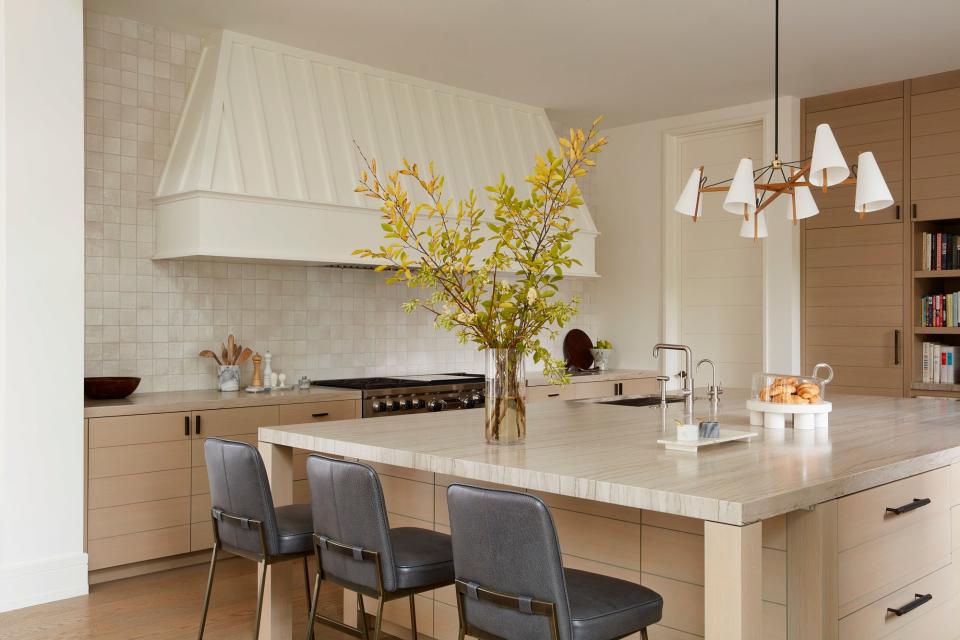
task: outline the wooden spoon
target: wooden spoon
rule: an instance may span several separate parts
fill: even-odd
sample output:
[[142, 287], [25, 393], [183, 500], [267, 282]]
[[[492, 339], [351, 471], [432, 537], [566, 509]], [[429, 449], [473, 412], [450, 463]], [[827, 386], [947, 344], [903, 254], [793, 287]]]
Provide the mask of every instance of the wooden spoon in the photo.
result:
[[222, 365], [221, 361], [213, 351], [209, 350], [203, 350], [198, 353], [200, 357], [212, 358], [216, 361], [218, 365]]
[[252, 349], [248, 348], [244, 348], [242, 352], [237, 359], [236, 364], [241, 364], [253, 355]]
[[227, 342], [228, 357], [231, 361], [230, 364], [235, 364], [235, 338], [233, 334], [229, 334]]
[[228, 357], [228, 353], [226, 347], [222, 342], [221, 345], [221, 359], [223, 360], [224, 364], [229, 364], [228, 362], [229, 358]]

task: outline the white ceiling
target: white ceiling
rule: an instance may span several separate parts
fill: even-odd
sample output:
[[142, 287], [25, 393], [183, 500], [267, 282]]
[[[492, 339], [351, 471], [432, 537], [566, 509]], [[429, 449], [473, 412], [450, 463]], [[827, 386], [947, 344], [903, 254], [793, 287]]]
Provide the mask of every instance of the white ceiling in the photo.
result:
[[[547, 108], [552, 118], [571, 124], [588, 124], [594, 115], [604, 113], [609, 126], [745, 103], [772, 96], [773, 0], [86, 0], [86, 8], [199, 35], [225, 28], [404, 73]], [[781, 93], [802, 97], [960, 68], [960, 0], [783, 0], [781, 8]]]

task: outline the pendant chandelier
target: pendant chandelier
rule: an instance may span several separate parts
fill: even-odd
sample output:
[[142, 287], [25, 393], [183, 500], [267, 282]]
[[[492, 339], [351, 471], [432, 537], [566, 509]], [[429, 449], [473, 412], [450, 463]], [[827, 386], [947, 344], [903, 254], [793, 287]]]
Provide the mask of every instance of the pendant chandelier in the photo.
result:
[[774, 156], [771, 163], [756, 170], [750, 157], [741, 159], [732, 179], [708, 185], [703, 166], [693, 170], [675, 206], [677, 212], [691, 217], [695, 223], [702, 214], [703, 204], [701, 193], [726, 192], [723, 210], [744, 217], [739, 236], [756, 240], [768, 236], [766, 221], [761, 215], [771, 203], [781, 196], [789, 196], [788, 214], [794, 224], [819, 213], [811, 191], [811, 186], [827, 191], [829, 187], [845, 184], [856, 184], [854, 208], [862, 220], [865, 214], [882, 210], [893, 204], [893, 199], [872, 151], [859, 154], [858, 163], [849, 168], [829, 125], [825, 123], [817, 125], [811, 158], [798, 161], [780, 161], [779, 153], [779, 0], [775, 0], [774, 93]]

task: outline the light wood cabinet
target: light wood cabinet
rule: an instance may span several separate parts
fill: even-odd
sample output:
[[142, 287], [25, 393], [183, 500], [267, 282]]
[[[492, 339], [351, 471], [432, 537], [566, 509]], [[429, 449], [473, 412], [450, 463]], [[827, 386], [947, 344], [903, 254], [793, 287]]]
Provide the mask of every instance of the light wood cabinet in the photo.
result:
[[884, 395], [903, 395], [906, 386], [904, 372], [907, 308], [909, 256], [905, 250], [908, 228], [903, 222], [907, 195], [904, 133], [905, 103], [903, 82], [805, 99], [802, 108], [802, 157], [810, 157], [817, 125], [829, 123], [848, 163], [856, 163], [859, 153], [869, 150], [875, 155], [896, 203], [893, 207], [861, 217], [854, 212], [855, 186], [846, 184], [812, 192], [821, 213], [802, 222], [801, 243], [802, 371], [810, 371], [819, 361], [831, 364], [836, 375], [830, 389], [843, 392]]
[[[87, 542], [90, 570], [94, 571], [134, 563], [209, 549], [214, 544], [210, 516], [210, 498], [203, 446], [207, 437], [223, 437], [256, 445], [258, 428], [262, 426], [359, 417], [358, 401], [351, 400], [150, 414], [88, 419], [87, 508]], [[300, 499], [306, 489], [305, 475], [300, 479]]]
[[575, 381], [563, 386], [551, 385], [540, 385], [527, 387], [527, 402], [559, 401], [607, 397], [621, 395], [633, 395], [652, 394], [658, 391], [656, 378], [645, 378], [632, 378], [614, 379], [599, 381]]

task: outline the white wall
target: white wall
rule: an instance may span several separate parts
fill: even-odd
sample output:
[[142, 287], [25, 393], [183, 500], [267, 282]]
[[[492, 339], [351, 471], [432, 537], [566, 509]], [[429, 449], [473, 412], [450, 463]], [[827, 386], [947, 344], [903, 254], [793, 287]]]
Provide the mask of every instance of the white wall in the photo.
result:
[[[661, 365], [652, 357], [651, 346], [664, 338], [664, 208], [672, 209], [676, 193], [664, 197], [664, 152], [667, 135], [755, 117], [764, 121], [764, 162], [769, 162], [773, 154], [773, 100], [624, 126], [603, 131], [610, 141], [600, 159], [592, 184], [591, 211], [600, 233], [597, 249], [597, 270], [601, 277], [596, 286], [597, 314], [600, 332], [617, 348], [615, 366], [659, 369]], [[799, 234], [785, 218], [783, 203], [776, 203], [768, 218], [770, 237], [764, 241], [765, 336], [764, 361], [766, 369], [793, 370], [799, 368]], [[799, 99], [788, 97], [780, 99], [780, 156], [786, 160], [795, 160], [799, 151]], [[713, 181], [731, 176], [710, 176]], [[688, 217], [676, 221], [690, 224]], [[695, 354], [699, 359], [711, 354]]]
[[0, 150], [0, 234], [0, 508], [4, 518], [0, 530], [0, 611], [86, 593], [86, 562], [83, 546], [83, 440], [82, 417], [83, 333], [83, 57], [81, 0], [0, 0]]

